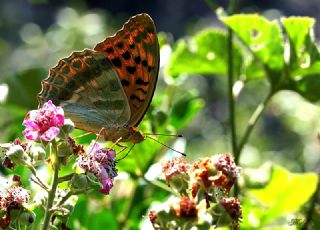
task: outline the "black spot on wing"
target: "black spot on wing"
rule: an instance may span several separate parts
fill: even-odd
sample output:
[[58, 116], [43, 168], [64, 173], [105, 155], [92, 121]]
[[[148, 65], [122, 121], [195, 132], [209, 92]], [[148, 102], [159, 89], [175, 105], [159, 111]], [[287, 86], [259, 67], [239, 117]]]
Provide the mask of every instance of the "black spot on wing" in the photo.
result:
[[145, 90], [141, 88], [138, 88], [134, 90], [139, 91], [140, 91], [144, 94], [147, 94], [147, 90], [146, 92]]
[[122, 79], [121, 82], [122, 86], [129, 86], [130, 84], [130, 82], [125, 79]]
[[117, 67], [121, 67], [121, 61], [118, 57], [113, 59], [110, 61], [114, 64], [113, 65]]
[[131, 56], [129, 52], [127, 51], [123, 53], [122, 56], [125, 60], [129, 60]]
[[114, 52], [114, 49], [111, 47], [109, 47], [105, 49], [105, 53], [106, 52], [110, 54]]
[[130, 99], [140, 101], [138, 102], [143, 102], [144, 100], [145, 99], [141, 99], [137, 96], [133, 94], [130, 96]]
[[136, 70], [136, 67], [134, 66], [128, 66], [126, 68], [127, 70], [130, 74], [134, 74]]
[[148, 72], [150, 72], [155, 68], [153, 66], [148, 66]]
[[119, 49], [123, 49], [124, 45], [123, 42], [118, 42], [116, 45]]
[[134, 60], [136, 64], [140, 64], [141, 60], [140, 56], [139, 55], [135, 57]]
[[147, 86], [149, 84], [148, 80], [147, 82], [144, 82], [141, 78], [137, 78], [136, 82], [134, 83], [141, 85]]
[[142, 65], [146, 67], [148, 66], [148, 64], [146, 60], [142, 60]]

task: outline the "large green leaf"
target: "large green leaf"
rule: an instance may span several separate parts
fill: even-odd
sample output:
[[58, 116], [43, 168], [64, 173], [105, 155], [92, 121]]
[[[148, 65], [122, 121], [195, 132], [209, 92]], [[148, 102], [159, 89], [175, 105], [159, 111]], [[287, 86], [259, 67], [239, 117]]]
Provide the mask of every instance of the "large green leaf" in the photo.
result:
[[289, 52], [290, 59], [289, 57], [291, 68], [307, 68], [318, 58], [318, 54], [317, 49], [313, 43], [314, 39], [313, 34], [313, 28], [315, 23], [315, 19], [308, 17], [291, 17], [287, 18], [283, 18], [282, 23], [287, 34], [290, 46], [290, 54]]
[[[227, 38], [226, 33], [219, 30], [207, 29], [195, 35], [192, 39], [188, 40], [182, 40], [178, 42], [171, 57], [170, 62], [166, 69], [166, 73], [172, 76], [176, 76], [180, 74], [221, 74], [226, 75], [227, 71]], [[239, 76], [240, 70], [242, 63], [242, 56], [240, 50], [236, 44], [234, 44], [233, 61], [234, 59], [234, 72], [236, 76]]]
[[283, 168], [279, 166], [274, 166], [271, 180], [267, 186], [262, 189], [253, 189], [249, 190], [250, 194], [254, 197], [261, 203], [265, 210], [259, 214], [260, 218], [259, 218], [262, 226], [271, 222], [290, 213], [293, 213], [297, 211], [308, 201], [315, 191], [317, 183], [318, 178], [315, 173], [292, 173]]
[[[269, 21], [265, 18], [261, 16], [254, 14], [240, 14], [227, 17], [221, 17], [222, 22], [223, 22], [234, 31], [234, 32], [242, 41], [252, 52], [257, 59], [250, 62], [254, 67], [250, 65], [247, 67], [250, 68], [259, 69], [256, 62], [262, 66], [266, 71], [270, 78], [278, 78], [284, 66], [284, 62], [283, 55], [284, 50], [282, 42], [283, 39], [280, 27], [277, 21]], [[249, 73], [255, 73], [255, 71], [250, 70]], [[260, 76], [261, 72], [257, 71], [258, 75]], [[251, 76], [246, 77], [250, 80]], [[257, 78], [256, 76], [252, 76], [252, 78]]]

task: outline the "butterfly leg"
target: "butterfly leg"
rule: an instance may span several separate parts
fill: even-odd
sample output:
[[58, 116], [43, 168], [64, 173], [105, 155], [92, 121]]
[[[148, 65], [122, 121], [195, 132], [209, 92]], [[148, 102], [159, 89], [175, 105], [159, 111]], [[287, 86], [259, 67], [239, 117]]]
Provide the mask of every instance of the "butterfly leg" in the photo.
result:
[[94, 147], [98, 141], [101, 136], [105, 135], [106, 131], [104, 127], [100, 129], [99, 133], [98, 133], [93, 145], [92, 144], [92, 148], [87, 152], [90, 153], [94, 148]]
[[[117, 159], [117, 163], [118, 162], [121, 160], [122, 160], [128, 156], [128, 155], [131, 151], [135, 145], [132, 145], [128, 151], [124, 156], [119, 159]], [[118, 152], [118, 154], [122, 152], [123, 151], [129, 147], [126, 146], [121, 146], [124, 148]]]

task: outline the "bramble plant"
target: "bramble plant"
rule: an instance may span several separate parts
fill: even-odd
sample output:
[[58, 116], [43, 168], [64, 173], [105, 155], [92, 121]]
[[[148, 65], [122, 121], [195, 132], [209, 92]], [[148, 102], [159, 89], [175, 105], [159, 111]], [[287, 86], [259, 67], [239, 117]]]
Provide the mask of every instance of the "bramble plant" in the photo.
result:
[[[30, 199], [30, 193], [22, 187], [22, 182], [18, 176], [13, 177], [14, 183], [10, 186], [4, 186], [1, 190], [0, 196], [2, 217], [0, 221], [1, 227], [4, 229], [10, 228], [19, 229], [33, 224], [37, 215], [31, 211], [36, 208], [43, 209], [45, 214], [41, 229], [57, 228], [55, 222], [61, 221], [60, 225], [67, 229], [67, 222], [68, 218], [71, 214], [77, 199], [74, 195], [84, 194], [96, 188], [101, 194], [108, 195], [113, 185], [113, 181], [117, 174], [116, 164], [115, 160], [116, 154], [113, 149], [102, 148], [94, 139], [85, 151], [82, 146], [76, 145], [74, 140], [69, 135], [74, 130], [74, 126], [71, 120], [65, 119], [63, 109], [52, 104], [49, 100], [42, 108], [28, 112], [23, 123], [26, 128], [23, 133], [27, 139], [33, 141], [32, 143], [24, 143], [18, 139], [11, 143], [1, 145], [2, 154], [1, 156], [3, 164], [10, 169], [12, 169], [20, 165], [29, 169], [33, 175], [32, 181], [38, 186], [37, 193], [46, 195], [42, 196], [35, 193], [35, 199], [33, 204], [29, 203]], [[39, 177], [36, 166], [45, 164], [53, 170], [52, 182], [48, 184]], [[73, 173], [59, 177], [59, 172], [63, 166], [65, 167], [69, 164], [73, 165]], [[68, 182], [68, 189], [60, 189], [59, 184]], [[49, 149], [47, 155], [45, 149]]]
[[[286, 17], [271, 19], [260, 14], [235, 14], [237, 1], [231, 0], [227, 12], [217, 6], [213, 0], [205, 0], [226, 28], [206, 28], [190, 36], [171, 43], [171, 36], [158, 32], [161, 60], [158, 85], [148, 111], [139, 128], [143, 133], [176, 133], [183, 130], [185, 137], [177, 140], [163, 136], [158, 136], [159, 141], [186, 153], [187, 158], [172, 158], [173, 152], [155, 142], [146, 139], [127, 152], [122, 152], [119, 156], [118, 146], [104, 147], [92, 136], [75, 139], [71, 137], [83, 134], [76, 130], [71, 120], [65, 118], [63, 110], [49, 102], [38, 110], [30, 111], [23, 122], [26, 127], [23, 133], [28, 141], [17, 139], [12, 142], [0, 145], [2, 162], [6, 177], [1, 179], [0, 201], [1, 227], [10, 229], [58, 229], [105, 229], [151, 229], [213, 229], [217, 227], [239, 229], [286, 229], [293, 226], [306, 230], [320, 226], [318, 209], [320, 184], [318, 173], [314, 172], [319, 163], [319, 140], [316, 136], [320, 129], [319, 110], [315, 105], [320, 98], [320, 54], [314, 31], [315, 19], [310, 17]], [[69, 37], [74, 38], [74, 43], [67, 43], [62, 40], [54, 41], [55, 49], [49, 56], [54, 60], [65, 55], [65, 50], [75, 50], [75, 46], [87, 47], [86, 38], [93, 36], [82, 25], [88, 23], [88, 18], [96, 18], [92, 25], [104, 19], [102, 13], [79, 14], [71, 8], [64, 8], [60, 13], [55, 25], [32, 41], [42, 41], [35, 44], [27, 41], [23, 48], [17, 47], [13, 53], [24, 52], [35, 58], [32, 65], [24, 62], [22, 66], [27, 65], [28, 71], [23, 72], [14, 66], [14, 83], [7, 81], [12, 92], [19, 91], [21, 85], [30, 92], [34, 91], [34, 82], [29, 81], [30, 77], [42, 79], [44, 66], [46, 66], [47, 44], [52, 44], [54, 39]], [[17, 100], [14, 94], [9, 94], [7, 101], [3, 106], [10, 115], [3, 118], [11, 138], [21, 134], [17, 129], [26, 112], [26, 103], [30, 109], [35, 106], [33, 97], [27, 97]], [[67, 18], [72, 18], [77, 24], [69, 23], [61, 24]], [[102, 28], [97, 32], [100, 37], [106, 35]], [[205, 101], [211, 106], [199, 113], [204, 107]], [[207, 155], [225, 151], [231, 154]], [[228, 116], [224, 107], [224, 103], [228, 105]], [[217, 119], [212, 119], [212, 114], [216, 112]], [[67, 36], [52, 36], [52, 34], [64, 34]], [[216, 96], [221, 97], [219, 101], [214, 101]]]
[[[27, 139], [34, 142], [24, 143], [18, 139], [11, 143], [1, 145], [3, 165], [11, 169], [20, 165], [29, 169], [33, 175], [32, 181], [38, 186], [37, 193], [46, 195], [35, 195], [34, 203], [30, 203], [30, 192], [22, 187], [22, 182], [19, 176], [14, 176], [12, 185], [3, 187], [0, 193], [0, 208], [2, 212], [0, 224], [3, 229], [11, 228], [18, 229], [31, 226], [35, 221], [36, 216], [32, 209], [39, 208], [45, 212], [42, 224], [42, 229], [52, 229], [60, 227], [68, 229], [67, 222], [76, 204], [77, 196], [95, 190], [107, 196], [113, 186], [113, 180], [117, 175], [116, 160], [116, 153], [113, 149], [101, 147], [94, 139], [85, 151], [82, 146], [77, 145], [70, 135], [74, 129], [73, 121], [65, 119], [63, 108], [56, 106], [49, 100], [42, 108], [28, 112], [23, 123], [26, 128], [23, 133]], [[242, 213], [239, 201], [233, 197], [228, 197], [228, 193], [239, 175], [240, 171], [228, 154], [202, 159], [190, 166], [183, 158], [178, 158], [165, 162], [163, 166], [163, 173], [168, 184], [181, 197], [166, 204], [173, 209], [167, 210], [150, 211], [150, 220], [156, 229], [167, 229], [178, 227], [190, 227], [196, 225], [203, 230], [212, 225], [237, 227], [241, 218]], [[46, 165], [54, 170], [50, 185], [39, 177], [36, 167], [38, 165]], [[73, 165], [73, 173], [67, 175], [59, 176], [62, 167], [67, 167], [69, 163]], [[68, 183], [68, 188], [60, 189], [60, 183]], [[45, 149], [49, 151], [47, 156]]]

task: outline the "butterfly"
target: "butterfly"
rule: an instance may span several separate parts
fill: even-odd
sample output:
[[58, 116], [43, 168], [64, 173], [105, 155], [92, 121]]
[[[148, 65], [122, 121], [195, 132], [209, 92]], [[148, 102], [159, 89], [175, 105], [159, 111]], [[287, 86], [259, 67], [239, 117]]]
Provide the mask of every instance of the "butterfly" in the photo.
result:
[[95, 46], [93, 50], [87, 49], [78, 52], [74, 52], [68, 57], [60, 60], [56, 66], [50, 69], [48, 77], [42, 81], [42, 91], [38, 94], [39, 108], [50, 99], [55, 105], [60, 106], [64, 109], [66, 117], [71, 119], [75, 123], [75, 127], [88, 132], [97, 133], [104, 129], [103, 135], [105, 140], [115, 142], [119, 141], [126, 142], [138, 143], [146, 138], [136, 127], [142, 120], [151, 102], [156, 86], [158, 76], [160, 56], [159, 53], [159, 46], [154, 22], [148, 14], [143, 13], [130, 18], [116, 34], [107, 38]]

